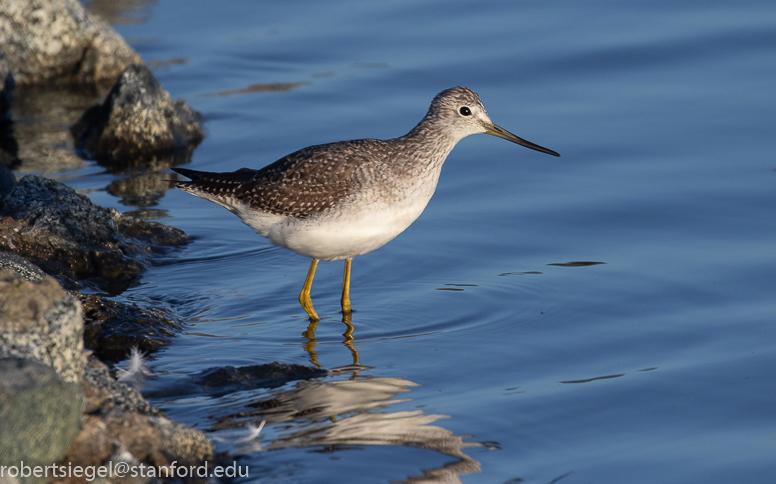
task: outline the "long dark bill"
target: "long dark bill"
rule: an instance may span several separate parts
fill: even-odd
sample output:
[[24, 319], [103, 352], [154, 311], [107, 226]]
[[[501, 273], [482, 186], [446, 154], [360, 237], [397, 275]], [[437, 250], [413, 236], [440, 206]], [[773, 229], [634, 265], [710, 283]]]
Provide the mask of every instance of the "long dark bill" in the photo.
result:
[[523, 139], [498, 126], [494, 124], [485, 127], [486, 133], [494, 136], [499, 137], [531, 149], [558, 157], [560, 157], [560, 154], [550, 149], [538, 145]]

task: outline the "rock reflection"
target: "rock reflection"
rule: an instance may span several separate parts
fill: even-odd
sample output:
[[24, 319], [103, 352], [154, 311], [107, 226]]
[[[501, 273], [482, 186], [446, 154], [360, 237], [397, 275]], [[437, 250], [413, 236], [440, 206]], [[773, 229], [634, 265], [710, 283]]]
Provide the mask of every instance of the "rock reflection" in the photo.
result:
[[[353, 327], [348, 317], [343, 322], [348, 326], [343, 343], [352, 353], [354, 362], [352, 366], [330, 369], [331, 379], [298, 381], [293, 388], [266, 394], [245, 404], [243, 410], [213, 417], [216, 423], [212, 426], [211, 431], [242, 428], [249, 422], [258, 425], [263, 421], [274, 427], [277, 437], [268, 444], [261, 445], [264, 451], [294, 448], [316, 447], [316, 452], [335, 452], [368, 445], [389, 445], [432, 450], [456, 459], [439, 468], [422, 471], [422, 476], [409, 476], [403, 481], [415, 483], [460, 482], [459, 475], [480, 471], [480, 464], [462, 451], [467, 447], [483, 447], [484, 443], [464, 442], [465, 436], [454, 435], [450, 430], [430, 424], [450, 416], [425, 414], [422, 410], [390, 412], [388, 406], [412, 400], [395, 397], [421, 385], [400, 377], [376, 377], [360, 374], [370, 367], [359, 365], [359, 355], [354, 344]], [[309, 339], [306, 347], [313, 363], [320, 367], [315, 352], [315, 323], [311, 323], [304, 336]], [[345, 375], [349, 379], [333, 379]]]
[[169, 174], [154, 172], [148, 173], [139, 173], [115, 180], [108, 185], [107, 190], [108, 193], [120, 199], [120, 203], [126, 206], [144, 208], [156, 206], [158, 202], [164, 195], [169, 186], [168, 180], [174, 177]]
[[101, 94], [95, 89], [82, 87], [78, 88], [36, 87], [27, 86], [16, 90], [12, 107], [13, 135], [18, 145], [18, 156], [22, 164], [14, 168], [23, 173], [53, 173], [81, 169], [85, 161], [72, 151], [73, 141], [68, 129], [88, 107], [95, 103]]

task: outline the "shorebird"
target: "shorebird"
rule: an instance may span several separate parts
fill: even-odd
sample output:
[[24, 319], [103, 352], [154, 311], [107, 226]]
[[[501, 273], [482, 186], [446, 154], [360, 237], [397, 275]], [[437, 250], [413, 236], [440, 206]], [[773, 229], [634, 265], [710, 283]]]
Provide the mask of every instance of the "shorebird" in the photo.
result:
[[476, 93], [465, 87], [453, 87], [435, 96], [426, 115], [408, 134], [394, 139], [361, 139], [310, 146], [290, 154], [260, 169], [243, 168], [234, 172], [216, 173], [177, 168], [172, 169], [191, 181], [172, 181], [175, 187], [224, 207], [273, 244], [312, 259], [299, 299], [311, 321], [320, 320], [309, 296], [318, 261], [345, 260], [341, 306], [344, 314], [350, 314], [350, 276], [352, 259], [381, 247], [409, 227], [421, 214], [434, 193], [443, 163], [458, 142], [469, 135], [483, 133], [502, 138], [528, 148], [559, 157], [557, 152], [527, 141], [494, 124]]

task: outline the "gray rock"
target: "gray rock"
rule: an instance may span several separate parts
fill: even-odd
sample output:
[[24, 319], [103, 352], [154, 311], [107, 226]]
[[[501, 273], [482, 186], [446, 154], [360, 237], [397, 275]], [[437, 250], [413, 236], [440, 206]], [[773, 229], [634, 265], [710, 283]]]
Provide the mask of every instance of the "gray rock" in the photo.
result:
[[64, 291], [52, 277], [45, 277], [37, 284], [20, 278], [10, 271], [2, 271], [0, 275], [0, 358], [17, 357], [34, 359], [51, 366], [62, 379], [69, 382], [77, 382], [81, 380], [86, 362], [83, 349], [83, 323], [80, 304], [75, 297]]
[[162, 250], [162, 246], [172, 246], [184, 243], [188, 239], [182, 231], [154, 222], [146, 222], [122, 215], [113, 209], [108, 209], [95, 205], [86, 197], [55, 181], [32, 175], [28, 175], [21, 179], [3, 200], [0, 218], [0, 249], [25, 257], [48, 273], [62, 276], [70, 282], [93, 278], [91, 282], [113, 292], [123, 290], [144, 270], [154, 252]]
[[24, 85], [52, 82], [69, 83], [86, 83], [113, 82], [128, 65], [141, 62], [140, 58], [109, 25], [94, 15], [86, 12], [77, 0], [0, 0], [0, 43], [5, 51], [17, 84]]
[[[18, 358], [0, 358], [0, 465], [20, 465], [21, 460], [30, 467], [38, 465], [50, 465], [58, 461], [66, 452], [70, 444], [79, 433], [82, 419], [82, 397], [78, 385], [61, 381], [52, 368], [34, 360]], [[47, 478], [19, 478], [22, 483], [47, 482]]]
[[132, 65], [125, 70], [103, 103], [90, 108], [71, 128], [76, 147], [87, 150], [98, 159], [124, 160], [152, 155], [166, 156], [181, 152], [188, 155], [203, 138], [202, 117], [182, 100], [173, 101], [168, 93], [159, 83], [145, 65]]
[[[69, 290], [85, 285], [98, 286], [116, 293], [120, 292], [144, 270], [154, 253], [186, 241], [186, 234], [174, 228], [121, 215], [117, 212], [94, 205], [88, 198], [57, 182], [35, 176], [27, 176], [22, 179], [5, 198], [0, 215], [7, 218], [0, 220], [0, 265], [30, 279], [41, 273], [34, 265], [42, 267], [44, 272], [58, 275]], [[94, 294], [86, 295], [76, 293], [82, 304], [84, 321], [83, 341], [100, 357], [108, 361], [121, 361], [132, 346], [144, 352], [153, 351], [169, 343], [182, 328], [182, 322], [162, 307], [144, 308], [132, 303], [120, 303]]]
[[46, 275], [42, 270], [24, 258], [12, 253], [0, 251], [0, 271], [6, 270], [10, 270], [17, 276], [34, 283], [39, 283]]
[[27, 220], [34, 224], [33, 230], [44, 232], [49, 236], [68, 240], [77, 245], [90, 246], [107, 246], [118, 243], [120, 237], [113, 219], [114, 215], [110, 210], [94, 205], [86, 196], [78, 194], [71, 188], [52, 180], [36, 176], [30, 175], [22, 178], [4, 200], [3, 215], [11, 217], [16, 220]]

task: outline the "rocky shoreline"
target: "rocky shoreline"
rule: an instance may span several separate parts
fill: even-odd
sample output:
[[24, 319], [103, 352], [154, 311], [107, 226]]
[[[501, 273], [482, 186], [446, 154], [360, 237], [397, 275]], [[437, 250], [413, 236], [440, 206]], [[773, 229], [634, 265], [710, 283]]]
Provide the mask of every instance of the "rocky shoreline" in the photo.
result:
[[[57, 462], [83, 467], [122, 462], [163, 467], [173, 464], [199, 465], [216, 458], [214, 446], [202, 432], [172, 421], [150, 405], [135, 389], [115, 379], [104, 362], [125, 360], [130, 348], [152, 351], [169, 342], [183, 323], [165, 312], [118, 302], [97, 294], [82, 294], [75, 288], [120, 287], [139, 275], [154, 252], [168, 246], [155, 243], [184, 243], [187, 237], [159, 224], [133, 220], [94, 205], [85, 197], [56, 182], [29, 174], [20, 180], [4, 198], [0, 215], [0, 374], [0, 455], [5, 466], [22, 462], [43, 467]], [[75, 227], [78, 218], [67, 218], [74, 213], [105, 216], [104, 223], [112, 229], [106, 238], [86, 231], [88, 223]], [[20, 214], [13, 210], [22, 193], [28, 194], [27, 207], [36, 208]], [[84, 478], [37, 480], [37, 482], [86, 482]], [[52, 220], [74, 224], [61, 234]]]
[[[146, 401], [137, 390], [116, 379], [106, 364], [126, 359], [132, 347], [148, 353], [168, 343], [184, 326], [174, 314], [109, 299], [132, 285], [157, 257], [187, 243], [187, 235], [176, 229], [100, 207], [62, 183], [32, 174], [16, 180], [12, 168], [62, 166], [57, 158], [78, 159], [76, 153], [49, 149], [52, 143], [39, 133], [28, 137], [12, 115], [16, 92], [26, 90], [21, 103], [33, 103], [46, 97], [28, 94], [62, 88], [61, 92], [98, 92], [112, 86], [104, 101], [85, 110], [78, 121], [70, 124], [75, 146], [80, 154], [118, 171], [129, 166], [157, 172], [190, 159], [191, 153], [203, 137], [202, 117], [183, 101], [173, 101], [131, 47], [106, 23], [86, 10], [75, 0], [0, 0], [0, 466], [52, 466], [108, 466], [123, 463], [161, 468], [219, 462], [214, 445], [202, 432], [170, 420]], [[48, 477], [3, 475], [0, 482], [87, 482], [87, 476]], [[132, 479], [137, 483], [170, 481], [157, 476]], [[102, 483], [124, 481], [115, 475], [97, 478]], [[177, 480], [186, 482], [207, 481], [204, 477], [190, 476]], [[55, 109], [42, 103], [36, 110]]]

